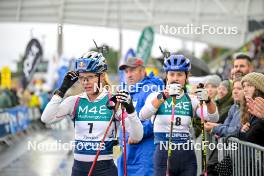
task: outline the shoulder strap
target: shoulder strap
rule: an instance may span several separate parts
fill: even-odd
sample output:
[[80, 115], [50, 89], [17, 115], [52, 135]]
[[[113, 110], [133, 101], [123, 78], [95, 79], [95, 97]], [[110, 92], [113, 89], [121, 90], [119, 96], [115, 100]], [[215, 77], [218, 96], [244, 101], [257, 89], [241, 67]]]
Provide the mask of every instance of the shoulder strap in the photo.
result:
[[187, 98], [189, 102], [190, 100], [191, 106], [191, 110], [193, 114], [191, 115], [194, 117], [195, 117], [195, 113], [192, 106], [192, 101], [190, 97], [186, 92], [185, 94]]
[[73, 112], [72, 113], [73, 119], [72, 120], [74, 124], [74, 128], [75, 126], [76, 114], [76, 110], [78, 106], [80, 99], [80, 97], [78, 97], [75, 103]]

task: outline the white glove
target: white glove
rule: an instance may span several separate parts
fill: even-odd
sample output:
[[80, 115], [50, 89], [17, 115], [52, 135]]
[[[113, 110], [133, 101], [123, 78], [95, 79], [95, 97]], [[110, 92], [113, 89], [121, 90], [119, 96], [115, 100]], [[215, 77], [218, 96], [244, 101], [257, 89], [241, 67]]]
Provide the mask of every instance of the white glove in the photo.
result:
[[202, 88], [197, 88], [195, 92], [198, 99], [198, 100], [203, 101], [208, 101], [209, 99], [208, 93], [206, 89]]
[[182, 88], [181, 84], [175, 83], [167, 85], [167, 88], [169, 92], [170, 97], [171, 96], [179, 96], [181, 92]]
[[131, 102], [131, 97], [127, 91], [125, 90], [122, 90], [118, 91], [116, 95], [117, 99], [117, 103], [118, 102], [126, 104], [130, 104]]
[[120, 90], [122, 91], [118, 91], [116, 95], [117, 101], [118, 102], [119, 102], [125, 106], [123, 107], [125, 107], [128, 114], [130, 114], [134, 112], [135, 110], [133, 104], [132, 99], [128, 92], [125, 90]]

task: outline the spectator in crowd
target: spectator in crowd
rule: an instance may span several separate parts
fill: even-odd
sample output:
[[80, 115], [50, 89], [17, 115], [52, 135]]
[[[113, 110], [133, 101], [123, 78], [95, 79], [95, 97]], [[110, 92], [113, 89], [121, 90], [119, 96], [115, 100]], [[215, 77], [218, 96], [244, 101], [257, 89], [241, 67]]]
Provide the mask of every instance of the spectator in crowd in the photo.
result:
[[25, 89], [26, 90], [21, 90], [20, 99], [19, 97], [20, 101], [20, 104], [25, 106], [29, 106], [30, 100], [31, 100], [31, 96], [29, 90]]
[[206, 82], [205, 83], [205, 87], [208, 92], [209, 97], [213, 100], [216, 100], [217, 91], [217, 87], [219, 86], [221, 82], [221, 78], [217, 75], [209, 75], [207, 78]]
[[244, 98], [244, 94], [243, 89], [241, 83], [241, 78], [236, 78], [233, 83], [233, 87], [232, 96], [234, 100], [234, 103], [230, 108], [228, 112], [228, 115], [226, 119], [223, 124], [218, 124], [214, 127], [212, 128], [211, 132], [217, 136], [215, 137], [225, 137], [233, 134], [238, 132], [241, 126], [240, 119], [240, 104], [243, 100]]
[[19, 99], [17, 95], [15, 88], [14, 90], [13, 88], [9, 90], [10, 89], [4, 88], [6, 89], [1, 89], [0, 92], [0, 107], [3, 108], [8, 108], [13, 107], [19, 105]]
[[[239, 104], [242, 100], [244, 96], [244, 94], [241, 83], [241, 78], [236, 78], [233, 83], [233, 85], [232, 96], [235, 102], [231, 107], [228, 112], [227, 118], [224, 122], [224, 124], [216, 123], [210, 123], [210, 128], [208, 128], [208, 121], [205, 125], [207, 129], [212, 129], [209, 131], [213, 134], [215, 134], [216, 140], [220, 137], [228, 136], [230, 133], [230, 135], [236, 133], [234, 132], [238, 132], [241, 126], [240, 123], [240, 109]], [[213, 150], [209, 157], [207, 167], [208, 172], [208, 176], [213, 176], [218, 175], [215, 169], [215, 167], [218, 162], [218, 150], [216, 149], [214, 150]]]
[[2, 109], [12, 107], [13, 104], [11, 98], [6, 89], [1, 89], [0, 87], [0, 108]]
[[219, 119], [217, 123], [209, 122], [205, 123], [205, 128], [207, 131], [211, 131], [213, 127], [219, 124], [225, 123], [224, 122], [228, 114], [228, 112], [233, 103], [232, 93], [232, 89], [233, 85], [232, 85], [231, 81], [227, 80], [225, 80], [221, 82], [217, 89], [217, 100], [215, 101], [218, 108], [219, 115]]
[[264, 75], [260, 73], [253, 72], [248, 74], [242, 79], [242, 84], [245, 96], [245, 101], [243, 105], [244, 106], [243, 108], [242, 115], [241, 117], [243, 121], [241, 122], [245, 122], [240, 131], [238, 134], [239, 139], [248, 141], [259, 145], [264, 146], [264, 140], [263, 136], [264, 132], [264, 120], [260, 118], [259, 118], [255, 115], [250, 113], [248, 110], [247, 103], [248, 105], [257, 97], [259, 97], [264, 98]]
[[[217, 99], [217, 95], [218, 89], [217, 89], [221, 82], [221, 78], [217, 75], [210, 75], [206, 77], [205, 85], [205, 89], [208, 91], [208, 95], [212, 101], [213, 99], [216, 104], [217, 105], [216, 101]], [[194, 134], [196, 138], [200, 136], [201, 132], [201, 122], [199, 118], [194, 118], [192, 124], [193, 122]], [[195, 90], [197, 86], [198, 85], [194, 86], [193, 84], [192, 96], [196, 90]], [[206, 127], [208, 128], [209, 132], [213, 126], [209, 128], [209, 124], [211, 124], [211, 123], [208, 122], [208, 125]], [[214, 124], [216, 123], [212, 123], [212, 126]]]
[[[216, 123], [212, 122], [206, 122], [204, 126], [206, 131], [210, 132], [212, 129], [214, 127], [220, 124], [224, 123], [225, 120], [228, 114], [228, 112], [230, 108], [233, 103], [232, 93], [232, 89], [233, 85], [232, 85], [231, 81], [227, 80], [223, 80], [217, 88], [217, 97], [216, 102], [215, 100], [218, 109], [219, 115], [219, 119]], [[209, 157], [208, 162], [208, 175], [215, 175], [214, 171], [214, 167], [218, 160], [218, 153], [216, 148], [215, 150], [213, 150]]]
[[253, 71], [253, 67], [252, 60], [249, 56], [243, 53], [240, 53], [236, 54], [236, 55], [234, 59], [233, 68], [231, 71], [232, 79], [236, 78], [237, 77], [241, 77]]
[[[230, 79], [233, 80], [235, 79], [235, 76], [234, 69], [233, 67], [230, 71]], [[239, 76], [238, 75], [238, 77], [239, 77]]]
[[11, 98], [14, 106], [20, 105], [19, 104], [19, 98], [17, 94], [17, 90], [15, 88], [11, 88], [10, 92], [11, 94]]
[[248, 111], [253, 115], [264, 120], [264, 98], [260, 97], [256, 97], [253, 101], [253, 99], [248, 99], [247, 103]]
[[30, 92], [31, 98], [29, 103], [29, 107], [35, 107], [40, 108], [40, 100], [38, 96], [32, 91]]
[[[163, 84], [162, 80], [158, 78], [153, 75], [146, 76], [146, 73], [144, 63], [142, 59], [137, 57], [127, 59], [126, 61], [119, 66], [119, 70], [124, 70], [125, 72], [126, 80], [127, 84], [132, 87], [129, 92], [134, 104], [136, 112], [139, 113], [141, 109], [145, 104], [146, 98], [147, 100], [148, 95], [154, 91], [158, 91], [158, 88], [162, 88]], [[153, 176], [153, 160], [152, 160], [155, 148], [154, 141], [153, 125], [151, 120], [142, 120], [141, 122], [143, 126], [144, 133], [143, 138], [140, 142], [131, 140], [128, 136], [127, 145], [127, 171], [130, 176], [137, 176], [141, 175], [148, 176]], [[117, 163], [118, 167], [118, 174], [123, 176], [123, 168], [124, 156], [122, 152], [122, 156], [119, 158]], [[146, 91], [146, 88], [149, 88], [149, 91]], [[120, 142], [122, 137], [120, 133]]]
[[219, 119], [217, 123], [223, 123], [225, 120], [227, 116], [229, 110], [233, 103], [232, 93], [233, 85], [231, 81], [229, 80], [225, 80], [221, 82], [217, 89], [217, 97], [216, 104], [218, 108], [219, 115]]

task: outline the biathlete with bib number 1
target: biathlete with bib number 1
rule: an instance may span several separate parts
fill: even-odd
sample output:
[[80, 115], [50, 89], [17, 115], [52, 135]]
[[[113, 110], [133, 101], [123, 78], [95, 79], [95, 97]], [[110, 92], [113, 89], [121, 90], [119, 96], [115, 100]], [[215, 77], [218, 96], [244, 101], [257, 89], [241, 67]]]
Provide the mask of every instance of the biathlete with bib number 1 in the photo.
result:
[[[85, 176], [89, 175], [104, 176], [117, 176], [117, 168], [113, 160], [113, 147], [115, 144], [115, 138], [114, 136], [121, 117], [121, 109], [116, 107], [112, 109], [107, 108], [107, 103], [112, 97], [111, 92], [104, 87], [103, 86], [107, 84], [106, 77], [107, 66], [106, 61], [102, 53], [92, 51], [85, 54], [80, 58], [75, 60], [75, 70], [68, 72], [65, 76], [61, 87], [54, 92], [54, 95], [43, 112], [41, 120], [46, 123], [50, 123], [57, 122], [69, 115], [74, 123], [75, 131], [74, 161], [72, 169], [72, 176]], [[127, 116], [125, 119], [125, 127], [130, 137], [139, 142], [143, 136], [143, 127], [136, 113], [130, 95], [125, 91], [118, 91], [115, 97], [116, 105], [121, 104], [125, 109]], [[79, 80], [85, 91], [79, 95], [63, 98], [66, 92], [77, 80]]]

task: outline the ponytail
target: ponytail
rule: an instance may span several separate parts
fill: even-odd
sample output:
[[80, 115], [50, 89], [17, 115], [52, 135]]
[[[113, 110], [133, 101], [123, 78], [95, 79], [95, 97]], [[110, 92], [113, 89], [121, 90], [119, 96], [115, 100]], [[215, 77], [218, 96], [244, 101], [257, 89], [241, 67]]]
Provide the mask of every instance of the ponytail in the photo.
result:
[[104, 77], [102, 85], [104, 85], [102, 86], [106, 88], [106, 91], [107, 89], [110, 93], [111, 89], [111, 85], [109, 79], [109, 77], [107, 73], [104, 73]]

